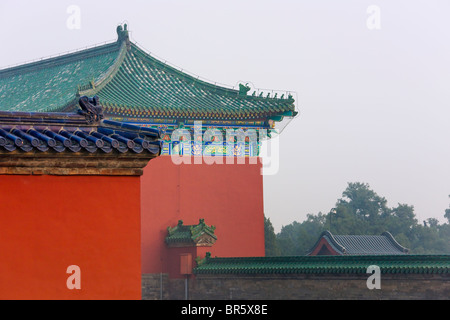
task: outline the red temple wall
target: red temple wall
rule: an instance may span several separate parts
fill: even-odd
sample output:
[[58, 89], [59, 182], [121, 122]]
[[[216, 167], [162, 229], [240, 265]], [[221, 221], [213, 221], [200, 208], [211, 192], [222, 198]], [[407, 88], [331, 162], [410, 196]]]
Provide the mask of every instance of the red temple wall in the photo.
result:
[[191, 261], [192, 267], [195, 267], [195, 260], [197, 257], [204, 258], [207, 252], [211, 251], [211, 247], [179, 247], [181, 248], [174, 247], [176, 248], [171, 248], [167, 250], [166, 254], [165, 267], [164, 273], [168, 273], [171, 278], [181, 278], [185, 276], [180, 274], [181, 262], [181, 254], [191, 254]]
[[264, 213], [262, 164], [248, 164], [250, 163], [229, 165], [225, 164], [190, 164], [174, 165], [170, 156], [163, 156], [151, 161], [147, 167], [141, 181], [142, 189], [142, 273], [152, 273], [169, 272], [171, 276], [178, 276], [174, 274], [179, 267], [174, 266], [169, 255], [171, 251], [165, 244], [164, 240], [167, 234], [167, 226], [175, 227], [180, 219], [187, 225], [195, 225], [199, 223], [199, 219], [205, 219], [205, 224], [217, 226], [215, 233], [218, 239], [213, 247], [199, 250], [203, 254], [208, 251], [214, 256], [223, 257], [238, 257], [265, 256], [264, 237]]
[[[137, 300], [141, 299], [140, 202], [140, 177], [63, 176], [0, 176], [0, 300], [19, 299], [25, 300], [34, 299], [106, 299]], [[71, 274], [67, 274], [67, 268], [72, 265], [80, 266], [80, 289], [69, 290], [66, 283]]]

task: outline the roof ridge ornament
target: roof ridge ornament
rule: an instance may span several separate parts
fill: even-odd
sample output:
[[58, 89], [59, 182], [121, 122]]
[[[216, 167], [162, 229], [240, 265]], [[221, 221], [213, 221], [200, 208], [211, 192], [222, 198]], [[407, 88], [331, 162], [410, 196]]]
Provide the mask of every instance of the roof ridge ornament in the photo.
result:
[[251, 89], [252, 88], [248, 86], [248, 83], [244, 85], [245, 84], [240, 83], [239, 86], [239, 95], [242, 96], [246, 96], [247, 94]]
[[118, 43], [126, 42], [127, 46], [127, 48], [130, 48], [130, 41], [129, 36], [128, 25], [126, 24], [122, 25], [118, 25], [116, 30], [118, 35]]
[[85, 116], [88, 124], [91, 124], [100, 122], [104, 118], [103, 111], [103, 107], [99, 104], [99, 100], [98, 96], [94, 96], [93, 98], [90, 98], [86, 96], [82, 96], [79, 100], [79, 104], [82, 110], [78, 110], [78, 113]]

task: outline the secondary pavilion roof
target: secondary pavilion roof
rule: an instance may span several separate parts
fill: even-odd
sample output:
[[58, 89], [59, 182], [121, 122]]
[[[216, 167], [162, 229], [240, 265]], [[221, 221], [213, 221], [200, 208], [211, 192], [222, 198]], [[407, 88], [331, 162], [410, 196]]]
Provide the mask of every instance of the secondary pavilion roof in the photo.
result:
[[131, 42], [126, 25], [117, 27], [118, 38], [116, 42], [77, 52], [14, 67], [0, 70], [0, 110], [22, 112], [71, 112], [77, 109], [77, 104], [80, 96], [98, 96], [103, 105], [106, 118], [121, 120], [157, 119], [161, 122], [169, 120], [207, 120], [216, 121], [227, 120], [245, 122], [269, 123], [269, 121], [282, 121], [284, 117], [292, 118], [297, 115], [293, 97], [288, 94], [280, 96], [264, 96], [247, 94], [250, 88], [241, 84], [239, 90], [230, 89], [209, 83], [187, 74], [153, 57]]
[[400, 255], [407, 254], [409, 250], [399, 244], [389, 232], [385, 232], [380, 235], [333, 235], [328, 231], [324, 231], [321, 235], [316, 243], [307, 255]]

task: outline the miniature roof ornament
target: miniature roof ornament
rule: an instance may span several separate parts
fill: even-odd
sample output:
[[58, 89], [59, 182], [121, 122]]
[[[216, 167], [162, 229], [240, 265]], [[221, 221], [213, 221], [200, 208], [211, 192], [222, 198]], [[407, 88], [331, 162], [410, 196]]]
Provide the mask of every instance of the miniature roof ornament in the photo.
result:
[[120, 44], [124, 42], [125, 42], [126, 46], [126, 51], [130, 51], [131, 47], [131, 42], [129, 37], [129, 33], [127, 24], [124, 24], [124, 26], [119, 25], [117, 28], [118, 40], [116, 41]]
[[79, 99], [79, 104], [81, 108], [82, 109], [77, 112], [80, 114], [85, 116], [88, 123], [91, 124], [101, 121], [104, 117], [103, 113], [103, 109], [100, 105], [98, 96], [94, 96], [93, 98], [89, 98], [86, 96], [84, 96]]
[[129, 37], [128, 28], [127, 24], [124, 24], [123, 28], [121, 25], [117, 26], [118, 42], [119, 40], [119, 42], [128, 38]]
[[244, 96], [248, 95], [246, 94], [252, 89], [248, 86], [248, 82], [246, 85], [240, 84], [239, 85], [239, 95]]

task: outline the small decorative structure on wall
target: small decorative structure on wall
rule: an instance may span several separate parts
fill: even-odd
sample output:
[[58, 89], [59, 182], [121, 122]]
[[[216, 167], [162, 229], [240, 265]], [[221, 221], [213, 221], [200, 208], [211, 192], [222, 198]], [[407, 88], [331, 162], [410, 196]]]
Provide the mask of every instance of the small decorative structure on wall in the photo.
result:
[[173, 227], [168, 227], [168, 235], [165, 239], [166, 244], [170, 247], [210, 247], [214, 245], [217, 239], [216, 235], [214, 234], [216, 227], [206, 225], [205, 220], [201, 218], [198, 225], [184, 225], [182, 220], [179, 221], [177, 226]]

